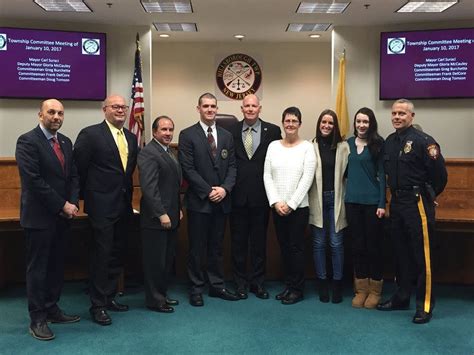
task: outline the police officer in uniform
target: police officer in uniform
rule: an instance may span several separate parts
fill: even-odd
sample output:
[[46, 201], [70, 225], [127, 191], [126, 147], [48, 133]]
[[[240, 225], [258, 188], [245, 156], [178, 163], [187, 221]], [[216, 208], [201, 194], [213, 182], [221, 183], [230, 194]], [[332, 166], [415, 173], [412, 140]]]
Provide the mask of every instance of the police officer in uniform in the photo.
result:
[[398, 99], [392, 106], [392, 124], [396, 131], [387, 137], [385, 145], [385, 167], [392, 196], [390, 206], [391, 232], [396, 251], [398, 275], [398, 288], [395, 294], [388, 300], [378, 305], [376, 309], [384, 311], [404, 310], [409, 308], [411, 288], [416, 281], [416, 312], [413, 318], [413, 323], [420, 324], [430, 322], [434, 305], [434, 299], [432, 289], [431, 254], [432, 239], [434, 234], [436, 196], [442, 192], [447, 182], [447, 173], [444, 160], [441, 154], [439, 146], [432, 137], [414, 128], [412, 124], [415, 115], [413, 103], [405, 99]]

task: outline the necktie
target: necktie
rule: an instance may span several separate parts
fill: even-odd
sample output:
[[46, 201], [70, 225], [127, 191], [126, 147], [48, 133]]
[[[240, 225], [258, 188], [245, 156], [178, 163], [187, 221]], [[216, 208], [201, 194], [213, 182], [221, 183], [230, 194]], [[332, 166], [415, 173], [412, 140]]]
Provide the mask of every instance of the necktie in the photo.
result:
[[210, 127], [208, 127], [207, 132], [208, 132], [207, 136], [208, 142], [210, 146], [212, 154], [215, 159], [217, 151], [215, 140], [213, 135], [212, 134], [212, 128]]
[[251, 158], [253, 154], [253, 146], [252, 127], [251, 129], [250, 127], [246, 129], [246, 133], [244, 141], [244, 147], [246, 152], [249, 159], [251, 159]]
[[60, 163], [63, 170], [64, 172], [65, 168], [65, 160], [64, 155], [62, 151], [59, 143], [56, 137], [52, 137], [51, 140], [53, 143], [53, 149]]
[[127, 148], [123, 132], [121, 131], [117, 131], [117, 142], [118, 148], [124, 171], [126, 170], [128, 157]]

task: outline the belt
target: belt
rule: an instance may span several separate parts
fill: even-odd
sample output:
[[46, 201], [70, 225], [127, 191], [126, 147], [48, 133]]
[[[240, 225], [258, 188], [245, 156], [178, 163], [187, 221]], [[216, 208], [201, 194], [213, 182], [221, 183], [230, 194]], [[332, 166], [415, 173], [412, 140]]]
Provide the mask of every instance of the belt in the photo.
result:
[[423, 188], [419, 186], [408, 186], [410, 187], [405, 187], [398, 189], [391, 189], [391, 192], [392, 196], [396, 196], [417, 195], [423, 194], [425, 192], [424, 188]]

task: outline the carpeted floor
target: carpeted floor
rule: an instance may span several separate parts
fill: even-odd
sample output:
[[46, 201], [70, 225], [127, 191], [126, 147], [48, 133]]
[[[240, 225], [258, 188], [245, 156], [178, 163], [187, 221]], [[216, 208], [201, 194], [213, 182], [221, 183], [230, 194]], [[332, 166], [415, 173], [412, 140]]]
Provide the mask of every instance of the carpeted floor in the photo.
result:
[[[348, 284], [343, 304], [323, 304], [317, 300], [312, 281], [307, 281], [305, 300], [295, 305], [287, 306], [281, 304], [272, 297], [281, 290], [281, 284], [276, 282], [267, 283], [272, 299], [262, 301], [251, 294], [247, 300], [230, 302], [204, 296], [205, 306], [200, 308], [191, 307], [187, 300], [186, 286], [182, 284], [174, 285], [168, 294], [182, 301], [173, 314], [154, 313], [146, 309], [143, 304], [144, 293], [140, 288], [129, 287], [119, 301], [130, 305], [130, 311], [125, 313], [111, 313], [113, 324], [107, 327], [102, 327], [91, 322], [88, 312], [88, 298], [84, 293], [84, 283], [66, 283], [60, 306], [70, 314], [78, 314], [83, 318], [79, 323], [64, 325], [50, 325], [56, 336], [54, 341], [44, 342], [33, 339], [28, 333], [28, 316], [24, 287], [10, 287], [0, 293], [0, 354], [211, 354], [334, 354], [474, 354], [474, 287], [452, 286], [436, 286], [437, 304], [432, 321], [425, 325], [412, 325], [414, 299], [410, 311], [385, 312], [351, 308], [351, 291]], [[393, 284], [385, 284], [385, 296], [390, 295], [394, 288]]]

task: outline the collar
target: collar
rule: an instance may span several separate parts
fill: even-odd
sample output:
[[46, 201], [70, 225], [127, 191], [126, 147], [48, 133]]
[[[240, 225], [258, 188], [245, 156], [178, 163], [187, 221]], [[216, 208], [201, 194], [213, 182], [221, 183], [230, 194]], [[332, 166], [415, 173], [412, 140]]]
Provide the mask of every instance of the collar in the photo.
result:
[[243, 120], [242, 132], [243, 131], [248, 131], [246, 130], [250, 128], [254, 131], [258, 133], [260, 129], [261, 125], [261, 120], [258, 118], [255, 123], [251, 126], [250, 126]]
[[396, 132], [397, 136], [402, 140], [403, 139], [411, 132], [415, 129], [411, 124], [410, 126], [400, 132]]
[[157, 143], [163, 148], [165, 152], [168, 152], [169, 146], [166, 146], [161, 143], [155, 138], [153, 136], [153, 140]]
[[40, 123], [39, 126], [41, 130], [45, 136], [48, 141], [52, 139], [53, 137], [57, 139], [57, 134], [55, 135], [50, 132]]
[[111, 124], [106, 118], [105, 121], [111, 131], [114, 136], [114, 138], [117, 134], [117, 132], [122, 132], [122, 134], [124, 134], [123, 127], [120, 129], [119, 129]]
[[200, 120], [199, 123], [203, 130], [207, 133], [208, 127], [211, 127], [213, 132], [215, 132], [216, 128], [216, 125], [215, 120], [213, 124], [214, 125], [209, 126], [205, 124]]

